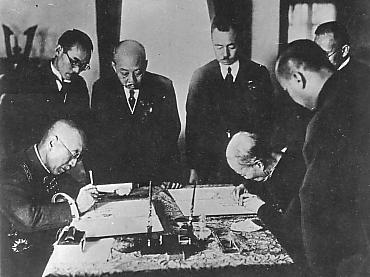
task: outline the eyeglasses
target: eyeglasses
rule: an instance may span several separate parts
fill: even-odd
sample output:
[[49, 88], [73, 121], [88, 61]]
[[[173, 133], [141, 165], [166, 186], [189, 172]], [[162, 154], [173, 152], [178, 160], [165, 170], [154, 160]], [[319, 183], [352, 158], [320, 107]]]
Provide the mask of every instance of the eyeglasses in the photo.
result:
[[69, 159], [70, 161], [74, 159], [77, 161], [81, 161], [82, 159], [82, 157], [81, 152], [78, 152], [74, 154], [72, 152], [63, 142], [59, 137], [57, 137], [60, 142], [69, 153], [70, 155], [70, 159]]
[[70, 64], [72, 68], [78, 67], [79, 68], [79, 72], [85, 71], [90, 69], [90, 65], [88, 63], [84, 63], [78, 60], [73, 60], [69, 55], [67, 51], [66, 51], [62, 53], [66, 54], [69, 60]]
[[329, 58], [339, 51], [341, 49], [338, 49], [334, 51], [330, 53], [331, 52], [326, 52], [327, 59], [328, 58]]

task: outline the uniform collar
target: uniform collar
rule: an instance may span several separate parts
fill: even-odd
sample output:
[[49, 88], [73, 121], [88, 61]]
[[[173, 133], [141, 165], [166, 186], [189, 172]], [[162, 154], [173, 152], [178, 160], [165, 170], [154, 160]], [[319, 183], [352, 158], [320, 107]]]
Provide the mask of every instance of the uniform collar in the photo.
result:
[[50, 64], [52, 73], [56, 76], [57, 80], [58, 80], [62, 83], [63, 82], [69, 83], [72, 81], [68, 80], [63, 80], [61, 73], [57, 70], [53, 64], [53, 61], [51, 61]]
[[29, 174], [31, 174], [31, 179], [42, 182], [43, 179], [47, 176], [51, 176], [52, 174], [51, 175], [47, 169], [46, 171], [46, 169], [41, 161], [38, 156], [38, 152], [37, 147], [34, 145], [30, 147], [25, 151], [25, 155], [27, 159], [27, 160], [26, 164], [29, 169]]
[[37, 144], [34, 145], [34, 150], [37, 157], [39, 161], [42, 166], [47, 172], [47, 173], [51, 174], [51, 173], [42, 160], [38, 150], [37, 148]]

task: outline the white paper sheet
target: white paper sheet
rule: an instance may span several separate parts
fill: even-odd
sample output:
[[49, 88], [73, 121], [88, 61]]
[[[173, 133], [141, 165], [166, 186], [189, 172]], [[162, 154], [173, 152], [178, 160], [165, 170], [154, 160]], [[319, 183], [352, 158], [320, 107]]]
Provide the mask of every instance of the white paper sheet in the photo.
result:
[[[195, 192], [194, 215], [204, 214], [209, 216], [214, 215], [220, 215], [245, 214], [256, 214], [258, 209], [264, 202], [256, 196], [251, 194], [245, 206], [240, 206], [233, 200], [232, 194], [234, 187], [232, 186], [226, 186], [222, 187], [197, 187]], [[188, 187], [186, 188], [170, 190], [171, 195], [173, 196], [184, 215], [190, 215], [190, 211], [193, 189], [193, 188]]]
[[133, 183], [118, 183], [116, 184], [112, 184], [96, 185], [98, 192], [107, 193], [116, 193], [120, 195], [125, 195], [129, 194], [132, 188]]
[[[81, 217], [80, 219], [74, 223], [77, 229], [86, 232], [86, 237], [104, 237], [122, 235], [143, 233], [147, 232], [149, 209], [149, 199], [137, 199], [133, 200], [115, 201], [98, 204], [96, 208], [94, 208]], [[152, 207], [152, 231], [157, 232], [164, 231], [156, 213], [154, 207]]]

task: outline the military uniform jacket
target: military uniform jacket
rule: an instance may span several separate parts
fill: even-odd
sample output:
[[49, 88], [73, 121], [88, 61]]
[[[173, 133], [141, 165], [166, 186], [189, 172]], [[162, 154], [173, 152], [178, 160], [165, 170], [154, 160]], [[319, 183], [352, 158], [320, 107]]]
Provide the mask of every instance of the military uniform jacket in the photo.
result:
[[134, 113], [130, 112], [124, 89], [116, 75], [98, 80], [93, 86], [92, 105], [92, 110], [94, 117], [94, 125], [90, 130], [96, 130], [91, 133], [93, 153], [91, 163], [97, 180], [104, 183], [109, 182], [124, 182], [156, 180], [176, 180], [179, 176], [175, 174], [175, 167], [178, 163], [178, 153], [177, 142], [180, 130], [180, 122], [177, 107], [175, 91], [171, 81], [167, 78], [147, 71], [143, 78]]
[[232, 135], [239, 131], [246, 131], [258, 133], [268, 133], [271, 129], [271, 114], [272, 110], [271, 106], [273, 94], [273, 88], [266, 68], [251, 61], [241, 59], [239, 70], [231, 90], [227, 90], [225, 82], [222, 76], [219, 63], [214, 60], [195, 71], [193, 75], [190, 83], [186, 106], [186, 146], [187, 160], [190, 168], [197, 169], [206, 179], [210, 172], [222, 171], [221, 167], [230, 170], [226, 162], [225, 153], [227, 144]]
[[37, 158], [34, 148], [33, 146], [26, 151], [20, 153], [2, 165], [0, 175], [1, 180], [0, 185], [1, 241], [1, 269], [4, 276], [8, 276], [7, 274], [14, 273], [24, 268], [28, 277], [27, 268], [36, 267], [37, 259], [50, 255], [51, 251], [51, 246], [56, 238], [56, 232], [58, 228], [68, 225], [72, 220], [69, 204], [63, 203], [51, 204], [51, 197], [60, 190], [57, 178], [47, 173]]

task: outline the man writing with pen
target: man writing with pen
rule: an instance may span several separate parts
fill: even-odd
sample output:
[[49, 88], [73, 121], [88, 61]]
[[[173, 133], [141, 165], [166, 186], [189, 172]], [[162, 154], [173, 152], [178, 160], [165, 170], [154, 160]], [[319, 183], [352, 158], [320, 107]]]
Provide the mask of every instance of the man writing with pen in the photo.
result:
[[75, 197], [74, 193], [76, 184], [69, 179], [65, 179], [64, 173], [73, 168], [81, 157], [82, 152], [85, 147], [85, 136], [83, 132], [74, 122], [67, 120], [58, 120], [52, 124], [44, 134], [40, 142], [36, 144], [5, 161], [0, 170], [0, 203], [1, 225], [1, 276], [41, 276], [42, 272], [51, 253], [51, 247], [56, 238], [56, 233], [58, 229], [71, 223], [72, 219], [87, 211], [94, 205], [97, 192], [94, 186], [88, 185], [80, 189], [75, 201], [69, 196], [69, 201], [65, 202], [52, 203], [51, 200], [56, 193], [63, 192]]

